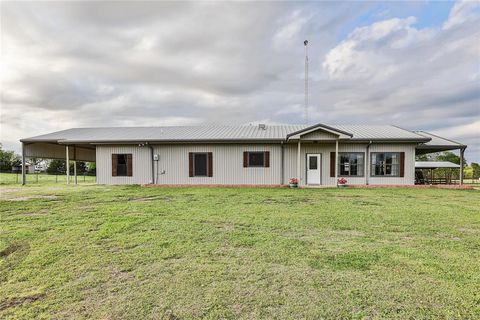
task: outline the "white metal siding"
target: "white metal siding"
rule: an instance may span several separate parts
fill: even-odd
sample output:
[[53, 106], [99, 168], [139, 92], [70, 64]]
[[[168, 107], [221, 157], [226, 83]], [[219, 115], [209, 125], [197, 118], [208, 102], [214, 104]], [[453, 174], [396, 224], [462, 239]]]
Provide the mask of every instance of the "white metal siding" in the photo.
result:
[[[372, 144], [370, 147], [370, 152], [405, 152], [405, 177], [369, 177], [369, 184], [375, 184], [410, 185], [414, 184], [415, 148], [416, 144]], [[321, 173], [321, 185], [336, 185], [335, 177], [330, 177], [330, 153], [335, 151], [335, 143], [301, 143], [301, 158], [299, 184], [305, 186], [306, 176], [306, 153], [322, 154]], [[289, 179], [293, 177], [297, 177], [297, 143], [287, 144], [285, 151], [285, 171], [284, 184], [288, 183]], [[367, 157], [366, 152], [367, 144], [345, 144], [339, 143], [339, 152], [361, 152], [365, 153], [365, 165], [367, 162]], [[366, 178], [369, 173], [368, 167], [364, 177], [347, 177], [348, 184], [366, 184]]]
[[338, 138], [338, 135], [329, 132], [321, 131], [323, 130], [318, 130], [304, 135], [302, 136], [301, 137], [302, 140], [334, 140]]
[[404, 177], [369, 177], [369, 184], [374, 185], [413, 185], [415, 181], [415, 150], [416, 144], [372, 144], [370, 147], [370, 153], [375, 152], [405, 152], [405, 160]]
[[[154, 147], [155, 153], [159, 155], [158, 168], [156, 163], [157, 184], [251, 184], [276, 185], [280, 184], [281, 178], [280, 174], [281, 166], [281, 149], [280, 144], [220, 144], [178, 145], [159, 145]], [[189, 152], [212, 152], [213, 162], [213, 177], [189, 177], [189, 163], [188, 156]], [[243, 151], [270, 151], [270, 167], [266, 168], [262, 167], [243, 167]]]
[[[100, 184], [147, 184], [151, 182], [151, 169], [150, 150], [148, 147], [130, 146], [97, 146], [96, 153], [97, 183]], [[132, 153], [132, 176], [112, 176], [112, 154], [129, 154]]]
[[[154, 153], [159, 155], [159, 161], [155, 163], [155, 176], [157, 184], [248, 184], [279, 185], [281, 180], [281, 144], [166, 144], [154, 146]], [[151, 164], [150, 151], [149, 147], [127, 146], [97, 146], [97, 180], [99, 184], [146, 184], [151, 183]], [[382, 184], [409, 185], [414, 184], [415, 144], [372, 144], [369, 152], [405, 152], [405, 177], [369, 177], [369, 184]], [[335, 143], [301, 143], [301, 167], [300, 186], [305, 184], [306, 153], [318, 153], [322, 155], [321, 170], [321, 185], [336, 185], [335, 178], [330, 177], [330, 153], [335, 151]], [[213, 152], [213, 177], [189, 177], [189, 167], [188, 156], [189, 152]], [[111, 158], [111, 153], [132, 153], [132, 165], [133, 177], [112, 177]], [[243, 151], [270, 151], [270, 168], [255, 167], [244, 168], [243, 163]], [[297, 143], [285, 144], [285, 170], [283, 183], [288, 184], [290, 177], [296, 177], [297, 149]], [[338, 152], [365, 152], [365, 164], [367, 161], [366, 148], [367, 144], [346, 144], [340, 143]], [[366, 177], [369, 172], [369, 167], [365, 172], [365, 177], [347, 178], [349, 184], [366, 184]]]

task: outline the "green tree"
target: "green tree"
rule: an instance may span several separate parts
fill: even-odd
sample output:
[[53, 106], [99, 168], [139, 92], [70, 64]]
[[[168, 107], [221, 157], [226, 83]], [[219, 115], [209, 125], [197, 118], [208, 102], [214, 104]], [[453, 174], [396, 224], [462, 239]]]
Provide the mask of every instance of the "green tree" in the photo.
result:
[[480, 165], [477, 163], [472, 162], [471, 164], [472, 170], [472, 178], [475, 179], [476, 179], [480, 178]]
[[[446, 151], [447, 152], [440, 153], [436, 156], [435, 160], [440, 161], [448, 161], [456, 164], [460, 164], [460, 156], [459, 156], [452, 152]], [[467, 161], [464, 157], [463, 162], [464, 166], [468, 165], [467, 164]]]
[[19, 156], [14, 153], [14, 151], [12, 151], [4, 150], [2, 145], [0, 142], [0, 170], [3, 171], [10, 171], [12, 170], [12, 166], [17, 166], [21, 165], [21, 161]]
[[66, 168], [66, 161], [62, 160], [51, 160], [47, 168], [47, 173], [50, 174], [65, 174]]
[[90, 175], [95, 176], [96, 174], [96, 163], [94, 162], [88, 162], [87, 165], [87, 174]]

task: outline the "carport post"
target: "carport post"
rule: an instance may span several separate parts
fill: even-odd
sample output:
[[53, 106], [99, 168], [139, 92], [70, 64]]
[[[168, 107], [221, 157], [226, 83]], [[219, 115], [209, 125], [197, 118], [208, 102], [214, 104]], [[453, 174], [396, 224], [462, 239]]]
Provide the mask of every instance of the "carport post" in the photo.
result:
[[463, 185], [464, 173], [464, 154], [465, 148], [461, 148], [463, 149], [460, 149], [460, 185]]
[[76, 148], [74, 145], [74, 162], [73, 160], [74, 166], [74, 177], [75, 185], [77, 185], [77, 170], [76, 155]]
[[69, 165], [69, 147], [70, 146], [66, 145], [66, 174], [67, 184], [71, 183], [70, 182]]
[[22, 142], [22, 185], [25, 185], [26, 183], [26, 174], [25, 157], [25, 143]]
[[335, 178], [336, 184], [338, 187], [338, 167], [337, 163], [339, 163], [338, 154], [339, 145], [339, 141], [340, 140], [336, 139], [335, 152], [335, 168], [334, 173], [335, 171]]
[[299, 183], [300, 183], [301, 161], [301, 146], [300, 137], [298, 141], [297, 158], [297, 178]]

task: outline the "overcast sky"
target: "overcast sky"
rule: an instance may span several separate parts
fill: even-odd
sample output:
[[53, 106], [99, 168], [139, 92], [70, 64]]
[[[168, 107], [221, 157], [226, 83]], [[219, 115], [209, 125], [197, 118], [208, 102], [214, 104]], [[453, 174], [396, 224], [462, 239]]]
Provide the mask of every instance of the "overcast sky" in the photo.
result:
[[189, 125], [193, 124], [304, 123], [303, 101], [304, 87], [304, 39], [310, 40], [310, 123], [334, 123], [394, 124], [410, 129], [423, 129], [468, 144], [466, 160], [480, 162], [480, 8], [479, 1], [455, 2], [260, 2], [201, 2], [82, 2], [11, 2], [1, 1], [1, 141], [4, 147], [21, 151], [18, 139], [73, 127]]

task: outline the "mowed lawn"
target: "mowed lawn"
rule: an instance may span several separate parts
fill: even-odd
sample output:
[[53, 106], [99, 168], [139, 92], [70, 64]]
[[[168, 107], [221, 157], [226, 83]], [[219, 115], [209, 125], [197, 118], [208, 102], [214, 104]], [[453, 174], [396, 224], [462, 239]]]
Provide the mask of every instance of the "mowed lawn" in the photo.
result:
[[137, 319], [165, 319], [224, 318], [231, 319], [398, 318], [441, 318], [480, 319], [480, 192], [475, 190], [399, 189], [324, 189], [148, 188], [137, 186], [68, 186], [51, 184], [40, 186], [1, 185], [0, 248], [0, 318]]

